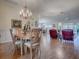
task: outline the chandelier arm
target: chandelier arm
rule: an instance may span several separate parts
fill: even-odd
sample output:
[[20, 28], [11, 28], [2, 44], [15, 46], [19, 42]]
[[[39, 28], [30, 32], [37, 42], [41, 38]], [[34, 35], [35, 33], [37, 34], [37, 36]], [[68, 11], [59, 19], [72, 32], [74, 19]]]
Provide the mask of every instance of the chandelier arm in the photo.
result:
[[26, 0], [25, 1], [25, 5], [21, 11], [20, 12], [20, 16], [25, 19], [31, 17], [32, 16], [32, 12], [27, 8], [27, 4]]

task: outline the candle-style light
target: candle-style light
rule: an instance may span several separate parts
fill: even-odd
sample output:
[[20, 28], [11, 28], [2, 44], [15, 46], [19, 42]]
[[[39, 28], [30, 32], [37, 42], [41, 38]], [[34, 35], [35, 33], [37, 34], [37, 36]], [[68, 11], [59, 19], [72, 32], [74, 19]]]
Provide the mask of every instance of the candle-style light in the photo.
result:
[[26, 3], [25, 5], [21, 11], [20, 12], [20, 17], [23, 17], [21, 18], [26, 19], [32, 16], [32, 12], [28, 9]]

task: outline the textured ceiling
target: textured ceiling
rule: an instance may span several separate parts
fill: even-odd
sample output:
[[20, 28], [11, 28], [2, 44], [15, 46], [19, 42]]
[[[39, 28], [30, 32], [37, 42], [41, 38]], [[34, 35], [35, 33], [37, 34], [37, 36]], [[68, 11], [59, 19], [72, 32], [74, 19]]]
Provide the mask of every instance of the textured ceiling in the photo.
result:
[[11, 3], [15, 5], [22, 6], [20, 7], [24, 6], [24, 5], [26, 1], [27, 6], [34, 14], [44, 16], [55, 16], [61, 14], [62, 11], [65, 15], [67, 11], [68, 14], [70, 12], [70, 13], [75, 14], [71, 12], [73, 11], [70, 11], [71, 10], [75, 10], [72, 12], [75, 12], [76, 10], [73, 9], [76, 8], [78, 9], [79, 4], [79, 0], [3, 0], [10, 3]]

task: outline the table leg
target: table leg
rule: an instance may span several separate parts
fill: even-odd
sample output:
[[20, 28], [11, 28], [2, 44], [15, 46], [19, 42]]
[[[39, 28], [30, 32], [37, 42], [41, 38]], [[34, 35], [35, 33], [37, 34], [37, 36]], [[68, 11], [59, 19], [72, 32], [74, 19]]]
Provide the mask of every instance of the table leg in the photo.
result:
[[21, 38], [21, 55], [23, 55], [23, 42]]

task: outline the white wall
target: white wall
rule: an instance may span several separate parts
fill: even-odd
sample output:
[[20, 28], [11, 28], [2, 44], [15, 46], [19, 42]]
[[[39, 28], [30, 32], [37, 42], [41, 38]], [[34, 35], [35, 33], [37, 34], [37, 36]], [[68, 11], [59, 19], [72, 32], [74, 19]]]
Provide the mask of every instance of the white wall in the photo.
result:
[[18, 13], [19, 9], [19, 8], [13, 6], [8, 4], [9, 3], [1, 2], [0, 3], [0, 29], [6, 29], [10, 28], [11, 24], [11, 19], [19, 19], [19, 11]]
[[0, 39], [0, 43], [2, 43], [12, 41], [9, 30], [11, 27], [11, 19], [19, 19], [19, 13], [18, 15], [19, 11], [18, 13], [19, 10], [20, 9], [15, 6], [14, 8], [14, 6], [9, 4], [2, 1], [1, 3], [0, 1], [0, 35], [1, 35]]

